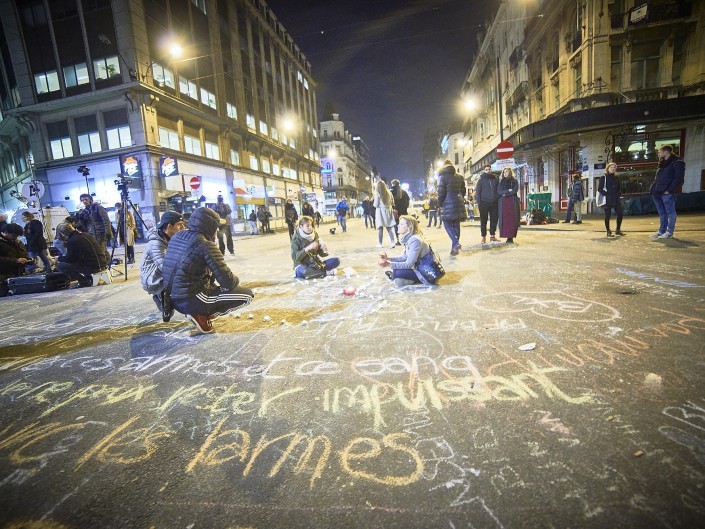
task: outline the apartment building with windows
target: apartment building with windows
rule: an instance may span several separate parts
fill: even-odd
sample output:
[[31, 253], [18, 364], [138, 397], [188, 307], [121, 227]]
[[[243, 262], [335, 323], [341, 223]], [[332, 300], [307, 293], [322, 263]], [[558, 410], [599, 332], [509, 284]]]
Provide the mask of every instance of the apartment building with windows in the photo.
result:
[[529, 192], [550, 191], [555, 210], [565, 205], [567, 185], [572, 174], [581, 174], [588, 198], [596, 195], [596, 184], [608, 161], [616, 161], [623, 191], [628, 195], [646, 194], [657, 169], [657, 149], [670, 143], [687, 164], [684, 193], [705, 190], [705, 2], [670, 0], [564, 0], [525, 2], [510, 0], [502, 3], [493, 22], [486, 29], [482, 42], [461, 90], [462, 97], [475, 101], [475, 108], [464, 120], [466, 176], [479, 173], [487, 162], [497, 164], [495, 148], [502, 139], [513, 143], [524, 206]]
[[367, 195], [372, 194], [372, 168], [369, 162], [369, 151], [362, 138], [357, 135], [353, 136], [346, 128], [338, 113], [332, 113], [329, 119], [320, 122], [321, 175], [323, 188], [325, 196], [325, 214], [333, 214], [336, 205], [343, 196], [347, 197], [349, 206], [354, 209]]
[[[185, 210], [215, 202], [220, 194], [243, 219], [255, 206], [267, 204], [275, 217], [282, 215], [285, 199], [314, 195], [322, 201], [315, 87], [309, 63], [264, 0], [14, 0], [0, 3], [0, 112], [0, 193], [3, 210], [21, 206], [13, 196], [23, 183], [33, 178], [43, 182], [47, 190], [41, 204], [62, 205], [75, 211], [80, 194], [88, 191], [107, 206], [120, 200], [115, 180], [127, 176], [133, 202], [140, 206], [144, 220], [153, 221], [166, 209]], [[90, 175], [77, 171], [80, 166], [88, 166]]]

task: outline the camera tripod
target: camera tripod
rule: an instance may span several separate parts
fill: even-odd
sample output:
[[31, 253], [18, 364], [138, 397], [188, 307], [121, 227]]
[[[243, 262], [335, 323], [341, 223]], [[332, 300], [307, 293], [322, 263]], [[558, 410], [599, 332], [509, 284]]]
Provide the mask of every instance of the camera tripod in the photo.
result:
[[[125, 258], [123, 261], [123, 271], [121, 272], [113, 263], [114, 252], [117, 244], [114, 244], [110, 255], [109, 270], [111, 276], [118, 275], [123, 275], [126, 282], [128, 278], [127, 271], [127, 247], [128, 235], [127, 216], [128, 206], [132, 208], [136, 218], [146, 230], [147, 226], [134, 204], [130, 199], [128, 185], [132, 181], [121, 176], [119, 180], [115, 180], [118, 189], [121, 193], [121, 206], [119, 218], [116, 218], [118, 231], [122, 230], [123, 242], [125, 246]], [[115, 243], [117, 243], [117, 234], [116, 232]]]

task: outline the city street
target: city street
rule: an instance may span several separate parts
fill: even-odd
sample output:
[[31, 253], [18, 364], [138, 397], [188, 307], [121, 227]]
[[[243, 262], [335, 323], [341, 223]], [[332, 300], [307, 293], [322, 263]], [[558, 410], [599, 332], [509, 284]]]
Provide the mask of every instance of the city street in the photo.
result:
[[481, 245], [478, 223], [463, 223], [460, 256], [449, 257], [450, 243], [444, 229], [424, 228], [424, 235], [442, 259], [447, 272], [439, 287], [394, 287], [377, 265], [379, 251], [399, 255], [403, 249], [377, 249], [377, 232], [351, 218], [347, 234], [329, 234], [332, 224], [320, 226], [320, 236], [342, 263], [338, 277], [306, 282], [294, 279], [287, 233], [235, 239], [235, 256], [225, 258], [243, 285], [256, 290], [251, 306], [214, 322], [215, 334], [199, 335], [181, 314], [164, 324], [150, 297], [140, 288], [138, 264], [106, 286], [0, 299], [0, 528], [103, 528], [513, 528], [696, 527], [705, 517], [705, 215], [679, 215], [675, 240], [649, 239], [658, 226], [654, 216], [624, 218], [625, 237], [606, 238], [601, 218], [586, 216], [582, 225], [558, 224], [522, 227], [514, 245]]

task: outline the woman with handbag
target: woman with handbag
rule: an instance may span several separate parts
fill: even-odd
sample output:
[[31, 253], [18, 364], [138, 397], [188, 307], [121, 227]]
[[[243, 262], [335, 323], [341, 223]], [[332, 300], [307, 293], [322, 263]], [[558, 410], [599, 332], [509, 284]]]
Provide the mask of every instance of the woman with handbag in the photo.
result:
[[403, 254], [398, 257], [388, 257], [385, 251], [380, 256], [379, 266], [383, 268], [388, 267], [392, 269], [384, 273], [397, 287], [401, 287], [419, 283], [428, 285], [436, 282], [444, 272], [435, 274], [430, 280], [420, 271], [420, 263], [430, 257], [435, 259], [436, 257], [429, 245], [421, 237], [422, 233], [415, 218], [407, 215], [402, 215], [399, 219], [398, 229], [400, 242], [405, 246]]
[[321, 242], [314, 226], [314, 219], [307, 216], [302, 216], [294, 233], [291, 240], [291, 252], [296, 278], [305, 279], [321, 278], [327, 275], [334, 276], [341, 261], [337, 258], [320, 259], [328, 256], [328, 250], [325, 244]]
[[378, 230], [378, 247], [383, 247], [383, 230], [386, 228], [391, 241], [390, 249], [393, 249], [396, 245], [395, 237], [393, 229], [397, 223], [393, 215], [394, 203], [393, 197], [385, 182], [381, 179], [376, 182], [373, 203], [375, 210], [375, 224]]
[[610, 228], [611, 212], [613, 208], [617, 214], [616, 225], [616, 235], [623, 236], [624, 234], [621, 230], [621, 226], [623, 218], [623, 210], [621, 202], [621, 189], [619, 181], [616, 174], [617, 167], [616, 163], [612, 162], [607, 165], [605, 174], [600, 179], [598, 185], [598, 192], [600, 196], [598, 199], [598, 204], [602, 202], [605, 215], [604, 220], [607, 237], [612, 237], [613, 234]]

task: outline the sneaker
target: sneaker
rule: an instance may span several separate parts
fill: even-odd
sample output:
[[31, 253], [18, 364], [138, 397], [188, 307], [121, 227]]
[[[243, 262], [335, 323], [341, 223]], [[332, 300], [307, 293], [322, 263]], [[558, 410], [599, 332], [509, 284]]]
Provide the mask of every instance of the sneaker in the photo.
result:
[[390, 247], [388, 248], [390, 249], [394, 249], [396, 247], [396, 243], [392, 243]]
[[415, 284], [415, 281], [409, 279], [397, 278], [393, 281], [396, 287], [400, 288], [411, 285]]
[[391, 270], [387, 270], [389, 271], [385, 271], [385, 274], [390, 281], [393, 281], [392, 277], [393, 273]]
[[379, 248], [383, 248], [383, 244], [381, 243], [380, 243], [376, 246]]
[[481, 244], [485, 244], [486, 242], [486, 237], [483, 236], [481, 239]]
[[662, 237], [664, 234], [665, 233], [657, 232], [655, 233], [650, 235], [649, 237], [653, 239], [662, 238]]
[[337, 270], [335, 269], [330, 269], [332, 270], [327, 270], [326, 273], [327, 276], [335, 276], [337, 274]]
[[620, 230], [618, 230], [614, 233], [618, 236], [625, 236], [625, 233]]
[[401, 246], [402, 245], [398, 240], [396, 243], [396, 246]]
[[506, 243], [509, 244], [513, 244], [514, 242], [513, 238], [507, 238]]
[[204, 334], [213, 333], [214, 331], [212, 326], [211, 321], [207, 315], [197, 314], [192, 315], [188, 314], [190, 315], [186, 315], [187, 319], [193, 323], [199, 332], [199, 333]]
[[570, 221], [568, 220], [566, 220], [561, 222], [565, 223], [570, 223]]
[[664, 233], [659, 235], [658, 238], [661, 239], [665, 239], [672, 238], [672, 233], [666, 232]]
[[453, 247], [450, 252], [450, 255], [453, 256], [457, 256], [459, 252], [457, 247]]
[[574, 221], [573, 224], [582, 224], [582, 221]]
[[493, 234], [490, 238], [490, 241], [493, 242], [500, 242], [499, 239], [497, 239]]

